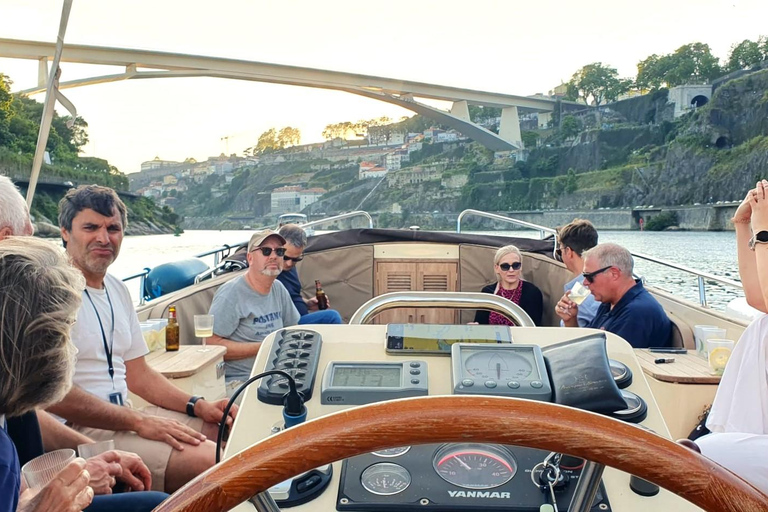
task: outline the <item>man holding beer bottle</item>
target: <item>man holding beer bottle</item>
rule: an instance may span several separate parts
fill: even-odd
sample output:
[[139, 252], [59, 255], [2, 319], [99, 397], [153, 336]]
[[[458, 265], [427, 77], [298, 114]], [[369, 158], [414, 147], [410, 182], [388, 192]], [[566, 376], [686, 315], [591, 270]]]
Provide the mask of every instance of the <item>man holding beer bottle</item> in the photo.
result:
[[[289, 292], [292, 300], [301, 317], [298, 323], [303, 325], [308, 324], [342, 324], [342, 318], [336, 310], [329, 309], [330, 303], [318, 280], [316, 280], [316, 296], [309, 299], [304, 299], [301, 294], [301, 284], [296, 267], [297, 263], [303, 259], [303, 251], [307, 244], [306, 234], [300, 226], [293, 224], [286, 224], [279, 229], [279, 233], [285, 240], [285, 251], [282, 271], [277, 278]], [[324, 305], [319, 303], [319, 297], [325, 297]]]
[[247, 248], [248, 268], [246, 272], [219, 287], [212, 301], [210, 312], [215, 318], [213, 335], [207, 342], [212, 345], [220, 345], [228, 348], [225, 357], [225, 376], [228, 394], [232, 394], [240, 384], [249, 378], [262, 341], [271, 333], [282, 328], [295, 325], [299, 322], [299, 314], [292, 302], [289, 294], [281, 283], [275, 281], [282, 270], [285, 252], [285, 239], [274, 231], [267, 229], [253, 234]]

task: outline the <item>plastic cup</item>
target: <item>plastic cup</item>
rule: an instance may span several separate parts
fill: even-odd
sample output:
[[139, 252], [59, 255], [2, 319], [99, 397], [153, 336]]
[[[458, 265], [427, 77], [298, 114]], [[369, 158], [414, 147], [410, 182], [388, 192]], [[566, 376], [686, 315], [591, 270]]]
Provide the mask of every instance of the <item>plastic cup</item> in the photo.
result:
[[706, 356], [706, 350], [705, 339], [703, 335], [703, 329], [716, 329], [718, 326], [710, 325], [694, 325], [694, 334], [696, 350], [699, 354], [699, 355]]
[[571, 301], [580, 306], [584, 301], [591, 293], [589, 289], [577, 281], [571, 289], [570, 292], [569, 297]]
[[709, 327], [701, 329], [703, 349], [702, 357], [707, 357], [708, 349], [707, 341], [711, 339], [726, 339], [727, 332], [725, 329], [716, 327]]
[[710, 370], [713, 375], [722, 375], [733, 350], [735, 343], [733, 340], [711, 338], [706, 341], [708, 353], [708, 361]]
[[105, 440], [100, 442], [78, 445], [78, 453], [80, 457], [87, 459], [108, 451], [115, 450], [115, 445], [114, 440]]
[[40, 489], [53, 479], [62, 469], [75, 459], [75, 451], [71, 449], [61, 449], [52, 451], [31, 460], [22, 467], [22, 473], [30, 489]]

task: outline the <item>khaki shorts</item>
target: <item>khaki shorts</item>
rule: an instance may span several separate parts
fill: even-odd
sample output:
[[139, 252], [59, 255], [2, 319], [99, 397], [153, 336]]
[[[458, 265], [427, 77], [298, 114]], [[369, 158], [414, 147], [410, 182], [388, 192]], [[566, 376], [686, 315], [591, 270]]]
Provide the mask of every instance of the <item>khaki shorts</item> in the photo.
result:
[[[146, 439], [131, 431], [112, 431], [67, 424], [72, 428], [96, 441], [114, 440], [116, 449], [135, 453], [140, 456], [151, 472], [152, 476], [152, 490], [159, 491], [164, 491], [165, 483], [165, 474], [169, 459], [173, 449], [170, 445], [164, 442]], [[150, 406], [139, 410], [143, 413], [152, 416], [174, 419], [201, 433], [204, 423], [202, 419], [191, 417], [186, 414], [161, 408], [156, 406]]]

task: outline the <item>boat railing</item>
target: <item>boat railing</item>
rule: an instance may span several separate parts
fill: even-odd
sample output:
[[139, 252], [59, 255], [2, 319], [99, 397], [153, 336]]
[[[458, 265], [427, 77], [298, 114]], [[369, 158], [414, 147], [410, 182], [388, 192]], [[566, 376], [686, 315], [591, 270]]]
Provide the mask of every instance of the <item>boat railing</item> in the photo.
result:
[[[219, 265], [222, 259], [227, 257], [230, 254], [231, 250], [246, 244], [248, 242], [243, 242], [240, 244], [231, 245], [225, 244], [216, 248], [194, 255], [195, 258], [203, 258], [213, 256], [213, 269], [216, 269]], [[139, 278], [139, 305], [144, 305], [146, 301], [144, 294], [146, 279], [151, 269], [150, 268], [146, 268], [142, 271], [124, 278], [121, 280], [126, 283]], [[195, 280], [195, 282], [199, 282], [199, 275]]]
[[370, 214], [365, 211], [359, 210], [320, 219], [299, 225], [304, 229], [313, 227], [331, 222], [360, 216], [365, 217], [368, 221], [368, 227], [373, 230], [374, 226], [374, 221]]
[[[633, 257], [682, 272], [696, 278], [698, 287], [699, 302], [702, 307], [707, 307], [706, 285], [710, 282], [713, 282], [740, 290], [743, 290], [743, 286], [739, 282], [709, 273], [696, 270], [685, 266], [647, 255], [639, 253], [631, 252]], [[478, 216], [505, 222], [526, 228], [539, 231], [542, 239], [549, 235], [556, 235], [556, 230], [547, 227], [501, 215], [472, 209], [467, 209], [460, 213], [457, 220], [457, 232], [461, 233], [461, 226], [463, 218], [469, 215]], [[555, 240], [555, 250], [557, 247], [557, 240]]]
[[539, 231], [541, 240], [550, 235], [556, 235], [556, 230], [542, 226], [497, 214], [471, 209], [466, 209], [460, 213], [457, 219], [457, 233], [462, 233], [462, 220], [467, 216], [478, 216], [512, 224], [514, 225]]

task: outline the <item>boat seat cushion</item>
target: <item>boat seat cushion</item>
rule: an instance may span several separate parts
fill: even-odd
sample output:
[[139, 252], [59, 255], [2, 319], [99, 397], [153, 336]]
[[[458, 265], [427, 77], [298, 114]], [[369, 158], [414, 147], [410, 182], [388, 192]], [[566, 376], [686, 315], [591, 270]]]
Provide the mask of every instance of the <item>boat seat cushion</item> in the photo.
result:
[[685, 348], [689, 350], [695, 350], [694, 334], [692, 328], [683, 320], [672, 312], [667, 311], [668, 317], [672, 324], [671, 337], [671, 347], [678, 348]]

